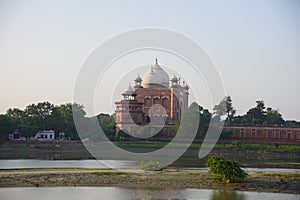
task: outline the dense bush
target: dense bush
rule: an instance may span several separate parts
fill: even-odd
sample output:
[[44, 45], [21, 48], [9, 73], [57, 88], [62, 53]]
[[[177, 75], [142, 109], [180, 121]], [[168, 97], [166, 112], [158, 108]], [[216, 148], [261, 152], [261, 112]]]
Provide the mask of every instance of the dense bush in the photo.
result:
[[212, 176], [214, 178], [222, 181], [231, 182], [239, 182], [243, 180], [247, 175], [247, 173], [240, 167], [239, 163], [236, 162], [232, 160], [227, 160], [220, 156], [213, 156], [209, 157], [206, 163], [207, 167], [209, 168], [209, 172]]
[[144, 162], [143, 160], [140, 164], [140, 169], [148, 171], [158, 171], [162, 169], [162, 165], [157, 161], [152, 161]]

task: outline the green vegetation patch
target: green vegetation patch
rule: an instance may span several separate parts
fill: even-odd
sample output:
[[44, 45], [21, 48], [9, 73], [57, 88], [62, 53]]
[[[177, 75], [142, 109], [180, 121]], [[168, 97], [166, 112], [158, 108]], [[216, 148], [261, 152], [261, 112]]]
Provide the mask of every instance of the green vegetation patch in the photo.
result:
[[90, 174], [97, 175], [128, 175], [128, 173], [126, 172], [93, 172]]
[[145, 162], [143, 160], [140, 164], [140, 169], [147, 171], [159, 171], [162, 169], [162, 165], [159, 162], [155, 161], [151, 161]]
[[275, 173], [270, 173], [272, 174], [265, 173], [267, 174], [263, 174], [263, 176], [274, 177], [280, 177], [285, 176], [283, 174]]
[[209, 157], [206, 163], [206, 164], [209, 169], [209, 173], [211, 174], [212, 178], [228, 182], [239, 182], [243, 181], [246, 176], [248, 175], [240, 166], [236, 161], [224, 159], [223, 157], [219, 156], [213, 156]]

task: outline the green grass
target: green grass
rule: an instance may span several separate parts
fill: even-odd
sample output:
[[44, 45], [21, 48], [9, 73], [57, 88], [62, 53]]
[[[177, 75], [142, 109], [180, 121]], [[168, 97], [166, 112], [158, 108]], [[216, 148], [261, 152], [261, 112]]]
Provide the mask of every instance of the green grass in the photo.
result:
[[265, 152], [282, 153], [300, 153], [300, 145], [288, 144], [280, 144], [279, 147], [277, 147], [273, 144], [268, 144], [250, 143], [239, 143], [239, 145], [235, 145], [234, 143], [228, 143], [226, 144], [217, 144], [215, 147], [215, 148], [220, 149], [236, 149], [252, 151], [261, 151]]
[[168, 143], [166, 142], [150, 142], [146, 141], [144, 142], [120, 142], [122, 143], [118, 142], [114, 142], [115, 145], [122, 148], [151, 148], [158, 149], [163, 147]]
[[[234, 143], [217, 143], [214, 147], [214, 149], [221, 150], [237, 150], [258, 151], [268, 152], [279, 153], [292, 153], [299, 154], [300, 152], [300, 145], [286, 144], [280, 144], [278, 148], [273, 144], [269, 144], [247, 143], [238, 143], [238, 146]], [[114, 144], [121, 148], [129, 148], [158, 149], [162, 148], [168, 144], [168, 142], [152, 141], [148, 141], [142, 142], [137, 141], [133, 142], [115, 142]], [[177, 148], [184, 148], [189, 147], [189, 149], [195, 149], [199, 150], [203, 144], [199, 143], [192, 143], [191, 145], [183, 143], [175, 143], [177, 144], [172, 144], [172, 147]]]
[[129, 173], [123, 172], [93, 172], [90, 174], [97, 175], [126, 175]]
[[278, 173], [273, 173], [271, 174], [263, 174], [263, 176], [276, 177], [281, 177], [285, 175]]
[[0, 159], [46, 159], [44, 158], [51, 159], [64, 159], [68, 160], [77, 159], [82, 159], [93, 158], [81, 143], [63, 143], [60, 148], [56, 148], [53, 146], [53, 142], [42, 142], [40, 143], [22, 143], [18, 144], [10, 143], [0, 143]]

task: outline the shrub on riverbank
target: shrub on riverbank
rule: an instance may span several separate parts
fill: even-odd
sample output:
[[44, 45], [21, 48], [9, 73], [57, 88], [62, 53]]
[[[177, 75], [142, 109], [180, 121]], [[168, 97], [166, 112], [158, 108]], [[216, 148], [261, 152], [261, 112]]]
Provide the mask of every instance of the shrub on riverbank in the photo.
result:
[[241, 182], [247, 175], [247, 174], [240, 166], [240, 164], [235, 161], [231, 160], [224, 159], [223, 157], [219, 156], [213, 156], [209, 157], [205, 165], [209, 168], [209, 172], [213, 178], [218, 179], [216, 180], [226, 181], [226, 183], [231, 182]]
[[146, 162], [142, 161], [140, 164], [140, 169], [147, 171], [158, 171], [162, 169], [162, 165], [157, 161], [150, 161]]

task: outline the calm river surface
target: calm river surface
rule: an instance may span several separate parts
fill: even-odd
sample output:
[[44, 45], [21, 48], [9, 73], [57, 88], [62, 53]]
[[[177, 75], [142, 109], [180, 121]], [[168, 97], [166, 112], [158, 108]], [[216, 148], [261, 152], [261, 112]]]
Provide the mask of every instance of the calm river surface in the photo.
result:
[[16, 169], [37, 168], [137, 168], [139, 165], [139, 163], [135, 161], [113, 160], [59, 160], [39, 160], [22, 159], [18, 160], [0, 160], [0, 169]]
[[124, 200], [141, 199], [145, 200], [150, 199], [189, 199], [216, 200], [220, 199], [221, 200], [296, 200], [300, 199], [300, 195], [289, 194], [269, 193], [248, 192], [232, 191], [207, 190], [201, 189], [136, 189], [131, 189], [111, 187], [45, 187], [41, 188], [25, 187], [20, 187], [16, 188], [0, 188], [0, 200], [14, 200], [18, 199], [27, 200], [42, 200], [46, 199], [48, 200], [52, 199], [59, 200], [80, 200], [84, 199], [111, 200]]
[[[139, 162], [135, 161], [113, 160], [100, 160], [102, 161], [94, 160], [37, 160], [22, 159], [18, 160], [0, 160], [0, 169], [15, 169], [38, 168], [139, 168]], [[245, 168], [246, 170], [251, 171], [256, 171], [277, 172], [300, 172], [300, 169], [273, 168]], [[206, 170], [206, 168], [186, 168], [185, 170]]]

